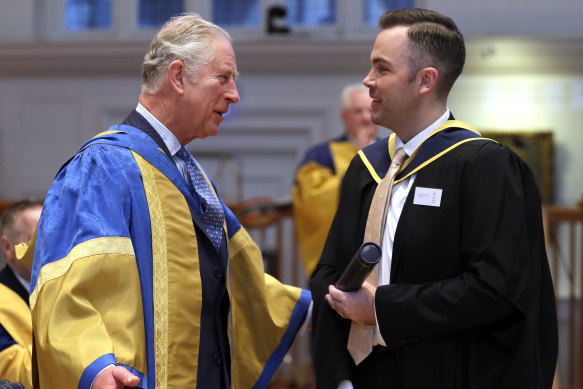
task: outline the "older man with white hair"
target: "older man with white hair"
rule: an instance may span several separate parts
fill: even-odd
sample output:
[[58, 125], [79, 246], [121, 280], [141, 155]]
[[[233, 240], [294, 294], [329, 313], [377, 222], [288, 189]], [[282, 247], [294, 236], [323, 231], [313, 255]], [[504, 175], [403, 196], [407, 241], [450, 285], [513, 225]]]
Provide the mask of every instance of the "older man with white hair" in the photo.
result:
[[137, 108], [121, 123], [89, 140], [61, 170], [48, 193], [36, 238], [31, 300], [40, 386], [44, 388], [115, 388], [130, 387], [155, 388], [264, 388], [281, 361], [306, 315], [311, 301], [309, 291], [285, 286], [263, 272], [261, 253], [227, 207], [221, 202], [213, 182], [185, 147], [193, 139], [216, 135], [230, 104], [238, 103], [236, 60], [229, 35], [219, 27], [192, 13], [171, 19], [154, 38], [142, 65], [143, 85]]
[[339, 201], [340, 185], [351, 160], [358, 151], [375, 140], [378, 128], [371, 120], [371, 99], [367, 88], [360, 84], [349, 84], [343, 88], [341, 95], [341, 104], [340, 117], [344, 126], [344, 133], [339, 136], [325, 142], [314, 145], [306, 151], [303, 158], [296, 171], [292, 194], [296, 230], [306, 275], [309, 277], [315, 269], [323, 249], [324, 243]]

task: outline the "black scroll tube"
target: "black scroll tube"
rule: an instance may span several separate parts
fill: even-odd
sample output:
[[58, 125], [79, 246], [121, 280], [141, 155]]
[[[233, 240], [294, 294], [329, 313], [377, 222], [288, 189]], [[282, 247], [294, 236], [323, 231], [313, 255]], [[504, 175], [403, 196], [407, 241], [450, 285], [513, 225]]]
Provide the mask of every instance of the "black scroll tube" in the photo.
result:
[[355, 291], [361, 288], [363, 283], [375, 266], [380, 260], [382, 255], [382, 251], [378, 245], [372, 242], [364, 242], [361, 246], [351, 260], [335, 286], [342, 291]]

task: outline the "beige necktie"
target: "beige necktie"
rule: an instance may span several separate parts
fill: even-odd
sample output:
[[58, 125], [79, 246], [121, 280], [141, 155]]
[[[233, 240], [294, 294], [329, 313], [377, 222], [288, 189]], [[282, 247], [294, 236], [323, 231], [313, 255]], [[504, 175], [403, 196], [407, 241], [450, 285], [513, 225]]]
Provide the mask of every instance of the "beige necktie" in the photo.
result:
[[[389, 168], [385, 176], [376, 188], [368, 215], [364, 238], [364, 242], [373, 242], [381, 246], [384, 229], [388, 211], [388, 205], [390, 200], [394, 179], [407, 157], [407, 153], [400, 147], [396, 152]], [[375, 326], [370, 325], [360, 325], [352, 321], [347, 347], [356, 365], [363, 361], [372, 351]], [[375, 286], [377, 285], [378, 271], [377, 264], [366, 280]]]

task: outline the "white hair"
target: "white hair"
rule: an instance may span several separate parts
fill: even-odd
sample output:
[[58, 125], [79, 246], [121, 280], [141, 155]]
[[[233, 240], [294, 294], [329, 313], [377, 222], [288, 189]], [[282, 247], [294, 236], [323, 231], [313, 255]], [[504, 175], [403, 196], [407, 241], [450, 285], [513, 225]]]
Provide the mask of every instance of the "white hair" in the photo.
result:
[[351, 84], [344, 87], [341, 94], [341, 110], [347, 110], [351, 105], [351, 97], [354, 92], [364, 92], [368, 94], [368, 89], [363, 84], [359, 83]]
[[195, 13], [189, 13], [174, 17], [164, 24], [152, 41], [148, 52], [144, 57], [142, 68], [142, 75], [143, 79], [142, 90], [149, 93], [155, 93], [161, 85], [166, 71], [170, 63], [178, 59], [185, 63], [186, 73], [190, 80], [195, 80], [201, 67], [210, 63], [213, 59], [213, 53], [209, 43], [218, 36], [222, 36], [232, 42], [231, 38], [225, 30], [211, 22], [205, 20]]

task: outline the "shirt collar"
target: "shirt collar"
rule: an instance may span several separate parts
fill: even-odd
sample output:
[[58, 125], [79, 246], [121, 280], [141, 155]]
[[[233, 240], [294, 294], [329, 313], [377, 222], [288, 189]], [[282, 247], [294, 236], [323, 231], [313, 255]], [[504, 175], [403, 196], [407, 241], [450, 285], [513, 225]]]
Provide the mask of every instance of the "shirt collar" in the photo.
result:
[[420, 132], [414, 137], [405, 144], [397, 135], [395, 142], [395, 151], [402, 147], [409, 157], [411, 156], [424, 141], [442, 124], [447, 121], [450, 115], [450, 111], [447, 107], [444, 114], [428, 127]]
[[137, 112], [141, 114], [160, 136], [171, 154], [173, 156], [179, 151], [182, 146], [174, 134], [157, 119], [143, 106], [138, 102], [136, 109]]

